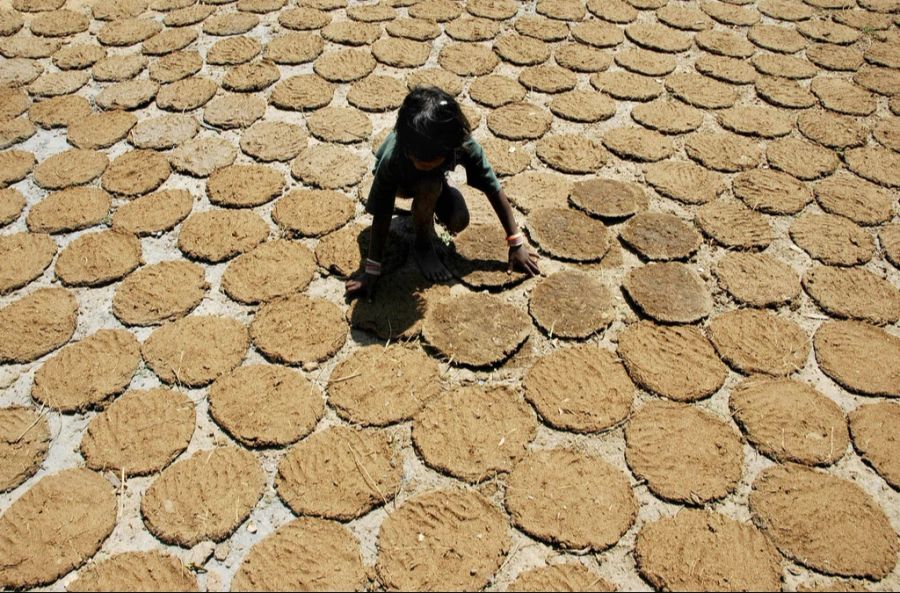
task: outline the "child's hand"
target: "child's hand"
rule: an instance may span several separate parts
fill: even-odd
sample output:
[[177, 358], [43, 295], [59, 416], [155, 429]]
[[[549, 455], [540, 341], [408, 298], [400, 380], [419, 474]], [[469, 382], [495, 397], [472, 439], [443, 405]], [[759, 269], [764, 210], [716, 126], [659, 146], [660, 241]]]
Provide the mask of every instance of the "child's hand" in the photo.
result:
[[379, 277], [372, 275], [363, 273], [347, 281], [345, 285], [345, 296], [350, 300], [359, 297], [364, 298], [371, 303], [374, 296], [375, 288]]
[[537, 264], [539, 256], [533, 252], [525, 245], [509, 248], [509, 265], [508, 272], [510, 273], [514, 270], [523, 271], [532, 277], [541, 273]]

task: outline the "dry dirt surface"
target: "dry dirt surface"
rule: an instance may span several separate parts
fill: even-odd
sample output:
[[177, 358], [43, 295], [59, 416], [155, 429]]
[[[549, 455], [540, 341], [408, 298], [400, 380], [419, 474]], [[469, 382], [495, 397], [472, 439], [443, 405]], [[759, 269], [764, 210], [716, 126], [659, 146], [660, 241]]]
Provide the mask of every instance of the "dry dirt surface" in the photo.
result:
[[[872, 590], [900, 588], [900, 0], [0, 0], [0, 590]], [[438, 228], [438, 247], [453, 280], [429, 283], [415, 265], [409, 199], [399, 199], [375, 299], [345, 302], [344, 284], [366, 260], [372, 217], [365, 212], [377, 149], [392, 128], [407, 91], [423, 83], [454, 95], [509, 197], [517, 223], [540, 258], [538, 278], [508, 268], [504, 232], [488, 200], [456, 169], [448, 177], [466, 199], [472, 224], [456, 236]]]

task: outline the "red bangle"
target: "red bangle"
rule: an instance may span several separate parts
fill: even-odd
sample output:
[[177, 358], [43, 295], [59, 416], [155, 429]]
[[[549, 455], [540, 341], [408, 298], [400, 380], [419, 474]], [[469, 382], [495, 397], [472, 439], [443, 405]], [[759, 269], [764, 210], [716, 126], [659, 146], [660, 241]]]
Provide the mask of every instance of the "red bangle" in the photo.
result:
[[506, 241], [509, 247], [517, 247], [523, 245], [525, 241], [524, 234], [520, 232], [513, 235], [507, 237]]
[[371, 259], [367, 259], [365, 263], [365, 273], [369, 275], [377, 276], [381, 275], [382, 269], [382, 265], [381, 263]]

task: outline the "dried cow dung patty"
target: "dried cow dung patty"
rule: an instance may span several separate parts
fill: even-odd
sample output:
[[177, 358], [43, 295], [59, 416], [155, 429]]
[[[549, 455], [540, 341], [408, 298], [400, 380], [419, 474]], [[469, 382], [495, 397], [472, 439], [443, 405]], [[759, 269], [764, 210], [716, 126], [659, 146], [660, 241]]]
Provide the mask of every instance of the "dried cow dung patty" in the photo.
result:
[[195, 430], [196, 414], [193, 402], [182, 392], [162, 388], [147, 390], [133, 390], [125, 393], [91, 421], [81, 442], [80, 449], [88, 466], [98, 471], [110, 470], [122, 475], [139, 476], [161, 471], [186, 449]]
[[232, 584], [233, 591], [252, 590], [259, 587], [271, 590], [286, 590], [292, 588], [310, 589], [320, 587], [330, 590], [358, 590], [366, 586], [367, 577], [360, 553], [360, 544], [348, 528], [336, 522], [315, 518], [300, 518], [283, 525], [251, 548], [235, 574]]
[[294, 512], [346, 521], [359, 517], [393, 499], [399, 491], [402, 474], [402, 468], [391, 440], [385, 431], [374, 429], [355, 429], [344, 426], [336, 426], [319, 432], [293, 446], [279, 463], [275, 486], [279, 496]]
[[749, 506], [754, 521], [785, 555], [803, 565], [837, 575], [881, 579], [893, 569], [898, 551], [896, 535], [882, 509], [856, 484], [820, 471], [811, 470], [798, 465], [783, 466], [777, 465], [762, 472], [755, 480], [749, 499]]
[[83, 468], [64, 470], [44, 477], [11, 504], [0, 519], [0, 530], [4, 535], [0, 551], [10, 566], [0, 573], [0, 586], [7, 588], [30, 588], [51, 583], [92, 557], [112, 532], [116, 522], [116, 494], [111, 484], [99, 474]]
[[615, 545], [636, 520], [637, 505], [627, 477], [622, 471], [610, 465], [595, 454], [587, 454], [568, 449], [552, 449], [529, 452], [509, 475], [505, 503], [514, 525], [541, 541], [551, 542], [573, 549], [605, 550]]
[[[185, 547], [190, 547], [204, 540], [223, 541], [248, 517], [261, 497], [265, 487], [265, 475], [262, 467], [252, 453], [234, 446], [224, 446], [198, 452], [168, 467], [148, 488], [141, 500], [141, 513], [148, 529], [164, 542]], [[219, 496], [205, 496], [206, 492], [218, 492]]]
[[48, 420], [34, 409], [18, 406], [11, 406], [0, 409], [0, 453], [5, 461], [0, 471], [0, 492], [6, 492], [15, 489], [36, 473], [43, 463], [48, 453], [51, 437]]
[[[388, 588], [397, 589], [472, 590], [484, 587], [502, 564], [510, 548], [510, 536], [506, 518], [496, 506], [476, 491], [455, 488], [428, 491], [413, 497], [400, 504], [383, 523], [378, 538], [379, 552], [375, 568], [380, 581]], [[435, 570], [410, 570], [414, 566], [433, 566]]]
[[742, 476], [743, 456], [743, 445], [737, 432], [727, 424], [708, 413], [686, 404], [667, 402], [653, 402], [642, 408], [630, 420], [625, 431], [626, 445], [625, 456], [629, 466], [636, 475], [647, 482], [649, 489], [656, 495], [666, 500], [690, 504], [699, 504], [723, 498], [735, 490]]
[[474, 367], [487, 367], [501, 362], [510, 356], [524, 343], [530, 332], [531, 324], [527, 314], [498, 297], [484, 294], [469, 294], [439, 302], [428, 309], [423, 328], [423, 336], [436, 350], [457, 364]]
[[635, 545], [635, 555], [639, 572], [653, 586], [660, 589], [683, 590], [715, 589], [725, 583], [744, 589], [778, 589], [781, 581], [781, 561], [777, 551], [770, 541], [754, 525], [734, 520], [714, 511], [689, 509], [644, 525], [638, 534]]
[[527, 446], [537, 433], [537, 421], [533, 410], [521, 397], [507, 387], [484, 388], [479, 386], [470, 386], [455, 390], [430, 400], [415, 417], [412, 429], [412, 443], [427, 465], [469, 483], [478, 483], [499, 473], [510, 471], [515, 463], [525, 455]]
[[142, 552], [127, 552], [116, 554], [104, 560], [86, 567], [67, 588], [72, 591], [116, 590], [131, 586], [136, 586], [141, 589], [152, 590], [161, 590], [199, 591], [196, 575], [176, 557], [159, 551], [144, 551]]

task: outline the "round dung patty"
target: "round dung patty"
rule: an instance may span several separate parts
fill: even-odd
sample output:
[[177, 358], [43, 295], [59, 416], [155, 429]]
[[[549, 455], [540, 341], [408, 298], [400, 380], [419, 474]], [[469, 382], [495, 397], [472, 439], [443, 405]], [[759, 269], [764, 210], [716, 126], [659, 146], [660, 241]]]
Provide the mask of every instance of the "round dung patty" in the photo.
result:
[[48, 235], [28, 232], [23, 232], [0, 236], [0, 294], [7, 294], [28, 284], [42, 275], [52, 261], [57, 251], [57, 246], [54, 240]]
[[[107, 168], [109, 160], [106, 155], [98, 151], [73, 149], [58, 153], [42, 161], [34, 170], [33, 178], [36, 185], [44, 189], [65, 189], [69, 187], [86, 184], [100, 176]], [[11, 151], [3, 154], [10, 155], [10, 159], [24, 155], [30, 155], [30, 164], [25, 168], [28, 159], [21, 158], [22, 163], [16, 162], [4, 163], [0, 160], [0, 170], [3, 170], [3, 179], [9, 178], [9, 183], [17, 181], [25, 176], [33, 168], [34, 160], [32, 155], [18, 151]], [[25, 173], [19, 176], [20, 169]]]
[[516, 526], [537, 539], [570, 549], [604, 550], [615, 545], [636, 519], [637, 505], [627, 477], [622, 471], [610, 465], [599, 456], [566, 449], [531, 451], [513, 470], [508, 479], [505, 503], [512, 520]]
[[524, 456], [527, 446], [537, 433], [537, 422], [534, 412], [514, 391], [506, 387], [483, 388], [477, 385], [461, 388], [429, 400], [415, 418], [412, 427], [412, 441], [418, 453], [430, 467], [470, 483], [478, 483], [501, 472], [508, 472], [516, 462]]
[[488, 116], [487, 120], [489, 129], [497, 136], [511, 140], [523, 140], [528, 139], [532, 140], [542, 137], [550, 128], [552, 120], [552, 115], [546, 111], [532, 104], [523, 102], [516, 102], [494, 109]]
[[698, 209], [695, 216], [695, 222], [703, 233], [725, 247], [739, 249], [761, 249], [766, 247], [774, 240], [774, 231], [769, 221], [763, 214], [750, 210], [741, 203], [735, 200], [720, 199], [706, 204]]
[[769, 537], [782, 553], [803, 565], [831, 574], [879, 579], [888, 574], [894, 567], [899, 546], [895, 533], [883, 511], [861, 488], [853, 483], [831, 475], [796, 465], [784, 466], [777, 465], [762, 472], [755, 480], [749, 499], [750, 510], [754, 521]]
[[722, 358], [738, 371], [746, 374], [761, 373], [777, 376], [786, 376], [801, 369], [805, 364], [809, 353], [810, 343], [806, 332], [794, 321], [778, 316], [771, 312], [752, 309], [740, 309], [721, 314], [711, 320], [708, 327], [710, 339]]
[[76, 231], [99, 224], [108, 216], [113, 197], [98, 187], [82, 186], [57, 191], [50, 194], [31, 208], [26, 219], [30, 231], [37, 233], [56, 233]]
[[265, 474], [261, 465], [253, 454], [237, 447], [226, 446], [200, 451], [168, 467], [150, 486], [141, 498], [141, 513], [148, 530], [163, 542], [188, 548], [204, 540], [223, 541], [248, 517], [265, 490]]
[[853, 439], [854, 446], [864, 460], [876, 470], [895, 490], [900, 486], [900, 442], [897, 437], [900, 432], [900, 406], [889, 402], [879, 402], [873, 404], [860, 406], [850, 413], [850, 429]]
[[347, 99], [350, 104], [365, 111], [376, 112], [390, 111], [399, 107], [402, 103], [407, 93], [407, 88], [403, 81], [392, 76], [372, 75], [353, 84], [347, 94]]
[[579, 562], [570, 562], [566, 563], [551, 565], [535, 568], [521, 572], [512, 583], [508, 586], [507, 591], [530, 592], [558, 591], [614, 591], [615, 587]]
[[682, 134], [696, 130], [702, 124], [703, 118], [702, 112], [681, 102], [668, 99], [659, 99], [637, 105], [631, 110], [631, 117], [638, 123], [648, 128], [667, 134]]
[[199, 132], [199, 126], [193, 116], [182, 114], [168, 114], [143, 120], [132, 128], [129, 137], [130, 143], [139, 148], [162, 150], [173, 148], [182, 144], [193, 138]]
[[222, 289], [231, 298], [244, 304], [254, 304], [290, 294], [302, 292], [312, 280], [316, 267], [315, 258], [311, 250], [299, 243], [282, 239], [262, 243], [249, 252], [239, 256], [228, 265], [222, 278]]
[[839, 161], [835, 153], [829, 149], [802, 140], [791, 138], [785, 138], [769, 144], [766, 151], [766, 156], [771, 166], [802, 180], [810, 180], [829, 175], [838, 167]]
[[858, 175], [875, 183], [893, 188], [900, 187], [900, 154], [887, 148], [877, 147], [852, 148], [845, 153], [844, 158], [848, 168]]
[[530, 236], [542, 250], [557, 258], [575, 261], [598, 261], [609, 251], [610, 242], [609, 233], [603, 223], [575, 210], [557, 207], [541, 207], [530, 212], [526, 228]]
[[626, 446], [625, 455], [629, 466], [639, 478], [646, 481], [649, 488], [655, 495], [665, 500], [696, 505], [723, 498], [735, 490], [741, 478], [744, 455], [741, 439], [734, 429], [709, 413], [687, 404], [667, 402], [654, 402], [646, 405], [631, 418], [625, 430]]
[[712, 510], [680, 510], [674, 517], [666, 517], [645, 525], [638, 534], [635, 545], [635, 556], [639, 573], [653, 586], [661, 590], [701, 590], [731, 588], [754, 590], [778, 589], [781, 585], [781, 561], [776, 549], [757, 528], [750, 524], [739, 522]]
[[471, 43], [452, 43], [444, 46], [440, 52], [438, 60], [441, 67], [460, 76], [480, 76], [488, 74], [496, 68], [500, 61], [496, 54], [489, 48]]
[[346, 342], [348, 330], [347, 323], [339, 307], [328, 301], [310, 298], [301, 294], [293, 295], [268, 302], [260, 307], [250, 327], [250, 333], [254, 344], [268, 359], [291, 365], [320, 362], [334, 355]]
[[199, 591], [197, 577], [176, 557], [157, 551], [153, 551], [127, 552], [116, 554], [102, 561], [91, 565], [80, 571], [76, 579], [67, 586], [67, 591], [101, 591], [122, 590], [130, 586], [145, 590]]
[[497, 507], [476, 491], [452, 488], [427, 492], [408, 499], [389, 515], [382, 524], [378, 537], [378, 556], [375, 567], [380, 581], [386, 588], [401, 590], [474, 590], [484, 587], [500, 567], [510, 548], [510, 536], [505, 517]]
[[133, 150], [123, 154], [115, 159], [106, 170], [102, 177], [101, 184], [104, 189], [114, 194], [127, 197], [134, 197], [148, 193], [155, 190], [167, 180], [171, 173], [171, 168], [167, 159], [161, 154], [153, 150]]
[[689, 162], [669, 161], [648, 164], [645, 168], [645, 180], [657, 191], [663, 195], [687, 204], [701, 204], [713, 201], [717, 196], [725, 191], [726, 185], [721, 175]]
[[473, 223], [454, 238], [454, 250], [448, 260], [449, 270], [465, 284], [473, 288], [504, 288], [522, 281], [527, 277], [525, 273], [518, 270], [510, 273], [508, 261], [508, 248], [505, 243], [505, 233], [496, 224]]
[[65, 344], [71, 338], [75, 331], [79, 306], [73, 294], [63, 288], [42, 288], [18, 299], [0, 309], [0, 363], [23, 363], [33, 361]]
[[395, 344], [384, 347], [375, 345], [362, 348], [337, 365], [332, 372], [328, 386], [329, 401], [341, 417], [358, 424], [382, 426], [410, 419], [430, 400], [440, 392], [440, 381], [438, 363], [420, 350]]
[[336, 426], [316, 433], [292, 447], [279, 464], [274, 486], [282, 500], [296, 513], [347, 521], [361, 516], [393, 499], [399, 491], [402, 474], [402, 467], [388, 433], [373, 429], [358, 430], [343, 426]]
[[685, 151], [689, 157], [711, 170], [729, 173], [738, 172], [757, 167], [761, 161], [762, 153], [756, 142], [732, 133], [696, 132], [685, 139]]
[[0, 573], [0, 586], [7, 588], [30, 588], [51, 583], [85, 562], [98, 551], [115, 526], [117, 505], [115, 492], [111, 484], [99, 474], [83, 468], [65, 470], [44, 477], [11, 504], [0, 518], [0, 531], [4, 536], [0, 543], [0, 552], [8, 564]]
[[651, 263], [631, 270], [626, 276], [623, 287], [629, 296], [644, 313], [658, 321], [670, 323], [690, 323], [706, 317], [712, 310], [712, 298], [702, 279], [692, 268], [680, 263]]
[[329, 82], [340, 83], [351, 82], [363, 78], [372, 72], [377, 64], [369, 49], [341, 49], [322, 54], [314, 61], [314, 72]]
[[38, 471], [46, 458], [51, 439], [49, 424], [46, 418], [33, 409], [19, 406], [0, 407], [0, 453], [5, 461], [0, 471], [0, 492], [6, 492], [15, 489]]
[[526, 213], [540, 206], [565, 206], [572, 187], [572, 181], [567, 177], [556, 172], [538, 171], [527, 171], [504, 180], [503, 189], [508, 195], [510, 201], [520, 210]]
[[843, 217], [830, 214], [818, 214], [806, 212], [792, 222], [789, 230], [790, 238], [813, 258], [827, 265], [852, 266], [867, 263], [875, 254], [876, 248], [874, 239], [869, 232]]
[[770, 254], [763, 253], [729, 252], [718, 261], [714, 271], [721, 287], [738, 301], [756, 307], [764, 307], [786, 303], [795, 299], [800, 293], [800, 277], [791, 266]]
[[249, 211], [221, 210], [210, 210], [192, 215], [182, 225], [178, 240], [178, 248], [191, 258], [216, 263], [224, 261], [251, 249], [266, 239], [269, 230], [264, 220], [256, 213]]
[[338, 189], [355, 185], [361, 181], [367, 170], [366, 166], [362, 159], [353, 152], [346, 148], [327, 144], [317, 144], [302, 151], [294, 160], [291, 165], [291, 172], [294, 177], [311, 186], [326, 189]]
[[116, 230], [108, 230], [81, 235], [67, 245], [60, 253], [55, 266], [56, 275], [65, 286], [98, 286], [110, 283], [123, 277], [138, 267], [142, 262], [142, 250], [140, 240], [132, 234]]
[[818, 306], [834, 317], [856, 319], [880, 325], [893, 323], [900, 319], [900, 291], [895, 284], [864, 268], [857, 267], [847, 268], [817, 265], [808, 269], [802, 280], [804, 289]]
[[646, 259], [664, 261], [686, 259], [696, 252], [702, 241], [700, 234], [690, 225], [684, 222], [674, 214], [651, 212], [639, 212], [626, 223], [620, 232], [620, 239]]
[[159, 90], [156, 99], [156, 106], [163, 110], [182, 112], [192, 111], [208, 103], [216, 93], [219, 87], [215, 82], [207, 78], [199, 77], [188, 77], [166, 85]]
[[169, 384], [175, 383], [192, 387], [203, 386], [239, 365], [245, 356], [249, 341], [246, 328], [239, 322], [231, 318], [214, 316], [189, 316], [167, 324], [155, 330], [143, 344], [141, 351], [145, 361], [163, 382]]
[[90, 103], [82, 97], [75, 94], [47, 99], [38, 103], [32, 104], [28, 111], [28, 116], [31, 121], [40, 127], [47, 128], [66, 127], [89, 116], [91, 112]]
[[336, 230], [348, 222], [355, 213], [355, 201], [340, 192], [329, 190], [317, 190], [295, 189], [278, 200], [273, 211], [273, 219], [282, 229], [301, 236], [320, 236]]
[[186, 450], [194, 432], [196, 417], [195, 405], [186, 395], [178, 391], [161, 388], [147, 390], [132, 390], [119, 397], [105, 410], [92, 419], [81, 442], [80, 450], [88, 466], [98, 471], [110, 470], [119, 475], [138, 476], [148, 475], [162, 470]]
[[835, 403], [808, 384], [796, 380], [756, 377], [745, 381], [732, 390], [729, 403], [733, 416], [752, 444], [761, 452], [779, 462], [794, 462], [809, 465], [823, 465], [833, 463], [842, 457], [846, 451], [849, 443], [846, 416]]
[[900, 353], [900, 339], [877, 327], [859, 321], [830, 321], [821, 325], [815, 334], [814, 341], [816, 359], [823, 372], [849, 391], [869, 395], [900, 397], [900, 365], [898, 357]]
[[[624, 421], [630, 413], [636, 390], [619, 359], [609, 351], [592, 344], [584, 344], [557, 350], [537, 361], [528, 372], [525, 379], [525, 396], [538, 412], [544, 422], [557, 429], [585, 433], [606, 431]], [[562, 381], [568, 386], [565, 390], [558, 389]]]
[[312, 590], [320, 587], [327, 590], [359, 590], [365, 587], [368, 580], [361, 556], [359, 543], [347, 528], [335, 522], [314, 518], [300, 518], [283, 525], [251, 548], [238, 569], [232, 581], [231, 591], [276, 590]]
[[324, 41], [320, 35], [309, 32], [302, 32], [298, 33], [286, 33], [276, 36], [267, 43], [265, 50], [265, 58], [277, 64], [294, 65], [310, 62], [319, 57], [324, 49]]
[[424, 337], [436, 350], [456, 364], [474, 367], [487, 367], [501, 362], [513, 354], [524, 342], [530, 333], [531, 323], [527, 315], [517, 307], [497, 297], [485, 294], [475, 293], [452, 298], [435, 304], [427, 310], [423, 330]]
[[285, 446], [297, 441], [310, 433], [324, 413], [324, 401], [320, 390], [297, 372], [281, 366], [259, 364], [240, 367], [216, 380], [210, 388], [208, 397], [210, 416], [233, 437], [242, 444], [249, 447]]
[[626, 327], [619, 337], [618, 351], [632, 379], [646, 390], [676, 401], [695, 401], [712, 395], [723, 385], [728, 374], [728, 369], [718, 357], [712, 345], [698, 328], [691, 326], [665, 326], [646, 321], [641, 321]]
[[41, 366], [35, 374], [31, 395], [34, 399], [42, 404], [64, 412], [79, 412], [104, 403], [127, 388], [141, 361], [139, 344], [134, 336], [125, 329], [101, 330], [63, 349]]
[[372, 124], [367, 114], [354, 108], [330, 106], [314, 112], [306, 117], [306, 122], [310, 133], [324, 142], [332, 142], [348, 144], [364, 141], [372, 134]]
[[216, 205], [228, 207], [254, 207], [267, 203], [280, 195], [284, 187], [284, 177], [278, 170], [270, 166], [255, 164], [247, 165], [232, 165], [218, 169], [211, 174], [207, 183], [207, 191], [210, 202]]
[[203, 112], [203, 118], [206, 123], [217, 128], [228, 129], [247, 128], [264, 116], [266, 105], [265, 100], [256, 95], [240, 94], [227, 94], [211, 100], [206, 105]]
[[112, 312], [124, 325], [153, 325], [182, 318], [195, 308], [203, 299], [209, 286], [206, 281], [203, 267], [197, 264], [178, 259], [159, 263], [143, 267], [126, 277], [118, 286], [113, 297]]
[[738, 174], [732, 181], [733, 193], [750, 208], [769, 214], [795, 214], [801, 211], [813, 198], [812, 192], [807, 185], [785, 173], [766, 169], [756, 169]]
[[530, 312], [536, 323], [552, 337], [573, 338], [584, 338], [601, 331], [613, 321], [613, 302], [611, 293], [599, 279], [578, 271], [562, 271], [551, 275], [539, 282], [532, 291], [529, 306]]
[[718, 116], [719, 123], [725, 128], [740, 134], [755, 136], [761, 136], [765, 138], [774, 138], [787, 135], [793, 130], [795, 123], [793, 116], [783, 111], [767, 107], [763, 107], [740, 105], [721, 111]]

